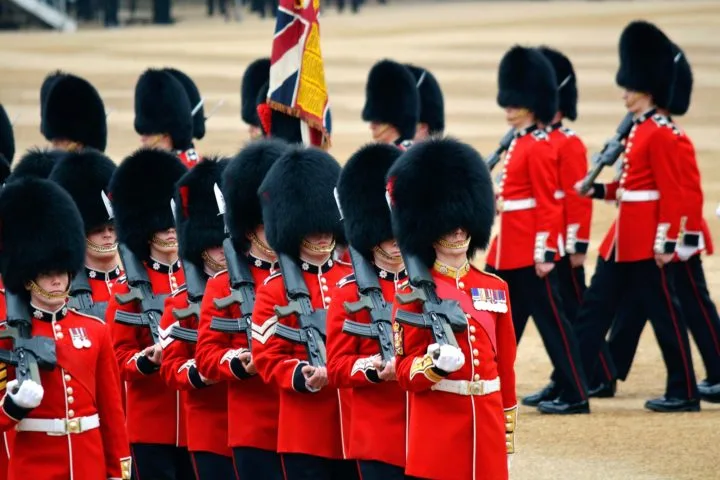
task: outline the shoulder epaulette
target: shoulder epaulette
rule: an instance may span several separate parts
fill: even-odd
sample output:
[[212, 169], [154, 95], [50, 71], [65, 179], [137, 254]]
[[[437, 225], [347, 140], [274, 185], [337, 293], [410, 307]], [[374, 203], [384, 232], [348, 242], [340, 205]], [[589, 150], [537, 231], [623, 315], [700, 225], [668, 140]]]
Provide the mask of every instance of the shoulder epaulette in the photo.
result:
[[405, 279], [397, 284], [396, 291], [399, 291], [409, 287], [410, 286], [409, 279]]
[[282, 272], [281, 271], [277, 271], [269, 276], [264, 280], [263, 285], [267, 285], [270, 281], [281, 276], [282, 274]]
[[499, 281], [503, 284], [506, 284], [505, 280], [498, 276], [489, 272], [483, 270], [477, 269], [477, 272], [481, 273], [483, 275], [491, 277], [498, 280]]
[[532, 137], [537, 141], [542, 140], [546, 140], [549, 138], [547, 132], [541, 129], [537, 129], [532, 132]]
[[171, 296], [174, 297], [175, 297], [184, 292], [187, 291], [187, 286], [186, 284], [182, 284], [175, 292], [173, 292]]
[[346, 285], [352, 283], [356, 282], [355, 274], [353, 273], [344, 277], [337, 282], [336, 287], [341, 288]]
[[71, 310], [75, 313], [81, 316], [92, 319], [102, 324], [105, 324], [105, 321], [100, 318], [96, 316], [90, 315], [86, 313], [84, 313], [78, 310], [73, 308], [68, 308]]
[[562, 133], [568, 137], [577, 135], [576, 134], [575, 131], [565, 126], [563, 126], [558, 130]]
[[212, 277], [213, 278], [217, 277], [227, 272], [227, 269], [223, 269], [225, 270], [221, 270], [215, 273]]
[[119, 277], [118, 278], [116, 283], [127, 283], [127, 276], [124, 274]]
[[652, 116], [652, 119], [658, 126], [663, 127], [668, 127], [672, 124], [671, 123], [668, 118], [664, 115], [657, 113]]

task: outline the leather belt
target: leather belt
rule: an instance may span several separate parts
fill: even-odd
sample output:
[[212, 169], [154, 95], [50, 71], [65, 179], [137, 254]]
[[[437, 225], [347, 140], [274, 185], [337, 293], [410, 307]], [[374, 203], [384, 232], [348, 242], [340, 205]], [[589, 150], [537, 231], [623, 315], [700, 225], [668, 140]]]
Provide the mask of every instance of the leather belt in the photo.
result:
[[616, 196], [618, 201], [627, 202], [637, 202], [656, 201], [660, 199], [660, 192], [657, 190], [626, 190], [621, 188], [617, 190]]
[[100, 425], [98, 413], [93, 415], [69, 419], [64, 418], [54, 419], [45, 419], [27, 418], [20, 421], [16, 427], [16, 431], [41, 432], [50, 435], [61, 435], [76, 434], [98, 428]]
[[500, 378], [496, 377], [495, 379], [491, 380], [470, 381], [460, 380], [442, 380], [438, 382], [431, 388], [432, 390], [469, 396], [470, 395], [481, 396], [486, 395], [500, 391]]
[[535, 208], [536, 206], [536, 202], [535, 198], [517, 199], [506, 200], [501, 198], [497, 199], [497, 210], [500, 212], [508, 212], [525, 210]]
[[558, 190], [554, 192], [554, 198], [558, 200], [565, 198], [565, 192], [561, 190]]

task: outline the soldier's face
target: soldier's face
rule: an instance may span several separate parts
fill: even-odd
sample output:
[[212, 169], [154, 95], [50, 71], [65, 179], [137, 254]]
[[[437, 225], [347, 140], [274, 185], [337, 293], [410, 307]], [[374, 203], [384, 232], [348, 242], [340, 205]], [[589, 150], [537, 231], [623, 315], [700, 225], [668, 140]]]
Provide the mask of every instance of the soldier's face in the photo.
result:
[[419, 142], [425, 140], [430, 136], [428, 124], [424, 123], [418, 123], [416, 129], [416, 133], [414, 139], [415, 142]]
[[87, 235], [87, 242], [89, 246], [87, 250], [88, 255], [93, 258], [100, 259], [114, 258], [116, 254], [117, 238], [114, 226], [115, 225], [109, 224], [91, 231]]
[[625, 89], [623, 92], [622, 96], [625, 106], [629, 112], [636, 114], [641, 114], [651, 107], [651, 98], [648, 94]]
[[167, 150], [173, 150], [172, 140], [169, 135], [163, 134], [155, 134], [153, 135], [141, 135], [141, 143], [143, 147], [149, 148], [153, 148]]
[[396, 128], [389, 124], [385, 123], [371, 122], [370, 124], [370, 128], [373, 140], [374, 141], [380, 143], [394, 143], [400, 136], [400, 135]]
[[315, 233], [306, 236], [301, 244], [300, 253], [302, 258], [316, 264], [323, 262], [332, 252], [334, 245], [334, 236], [330, 233]]
[[506, 120], [508, 124], [515, 128], [523, 128], [526, 124], [530, 124], [533, 120], [532, 115], [530, 111], [524, 108], [514, 107], [505, 107]]
[[224, 254], [224, 250], [222, 246], [218, 246], [209, 248], [204, 251], [204, 255], [211, 261], [205, 263], [208, 263], [211, 270], [218, 271], [222, 268], [215, 268], [220, 267], [225, 268], [226, 263], [226, 259]]
[[58, 308], [64, 304], [66, 299], [66, 294], [69, 288], [70, 278], [68, 272], [47, 272], [39, 275], [35, 280], [36, 285], [50, 297], [39, 294], [33, 290], [30, 291], [31, 299], [32, 303], [39, 307], [51, 310]]
[[151, 249], [164, 254], [172, 254], [176, 253], [178, 249], [177, 236], [175, 228], [171, 228], [166, 230], [155, 233], [150, 243]]
[[434, 246], [439, 256], [445, 256], [466, 255], [469, 245], [469, 236], [467, 231], [462, 228], [458, 228], [453, 231], [444, 235], [436, 242]]
[[379, 246], [385, 253], [392, 257], [402, 259], [400, 249], [395, 239], [389, 239], [391, 240], [386, 240], [380, 243]]

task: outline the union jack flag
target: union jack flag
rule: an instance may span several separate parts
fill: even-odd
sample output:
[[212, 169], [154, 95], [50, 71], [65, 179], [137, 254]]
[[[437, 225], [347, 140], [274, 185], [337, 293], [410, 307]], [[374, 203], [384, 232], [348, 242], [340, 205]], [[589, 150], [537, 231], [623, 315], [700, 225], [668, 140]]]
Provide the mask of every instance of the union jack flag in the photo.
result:
[[328, 94], [325, 79], [323, 60], [320, 45], [320, 34], [318, 16], [320, 0], [280, 0], [278, 10], [272, 49], [268, 98], [268, 105], [273, 109], [300, 119], [304, 143], [319, 146], [329, 146], [330, 140], [331, 125]]

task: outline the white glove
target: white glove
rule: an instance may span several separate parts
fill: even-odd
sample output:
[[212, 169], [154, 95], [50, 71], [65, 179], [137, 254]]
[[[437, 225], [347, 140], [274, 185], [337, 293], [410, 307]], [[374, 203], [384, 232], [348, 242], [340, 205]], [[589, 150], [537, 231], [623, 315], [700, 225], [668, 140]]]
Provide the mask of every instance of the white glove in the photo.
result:
[[720, 217], [720, 203], [716, 209], [716, 216]]
[[465, 362], [465, 358], [463, 352], [458, 348], [451, 345], [443, 345], [441, 346], [436, 343], [428, 346], [427, 353], [431, 356], [434, 366], [446, 372], [451, 373], [457, 371], [462, 368]]
[[6, 384], [7, 394], [17, 406], [27, 409], [32, 409], [38, 407], [43, 399], [44, 391], [43, 386], [31, 380], [26, 380], [18, 387], [18, 382], [16, 378]]
[[507, 454], [507, 463], [508, 471], [511, 469], [513, 454]]
[[681, 261], [686, 261], [693, 255], [698, 251], [698, 247], [679, 244], [676, 248], [675, 252], [678, 256]]

